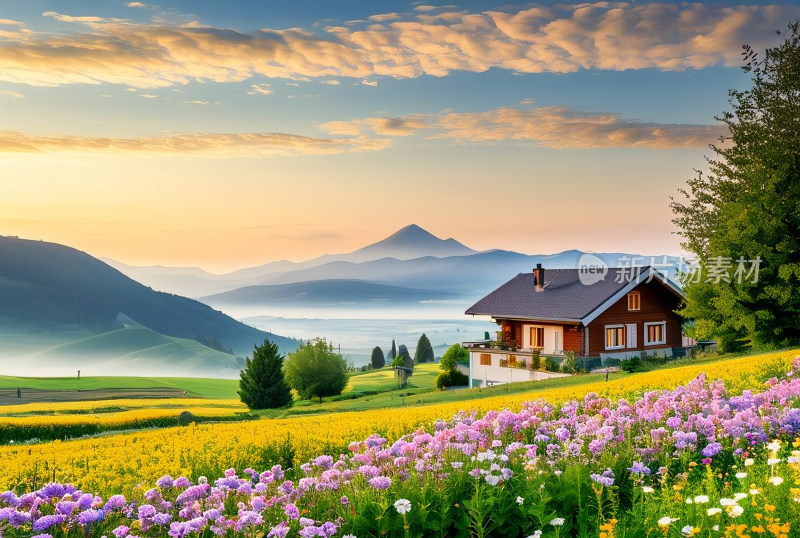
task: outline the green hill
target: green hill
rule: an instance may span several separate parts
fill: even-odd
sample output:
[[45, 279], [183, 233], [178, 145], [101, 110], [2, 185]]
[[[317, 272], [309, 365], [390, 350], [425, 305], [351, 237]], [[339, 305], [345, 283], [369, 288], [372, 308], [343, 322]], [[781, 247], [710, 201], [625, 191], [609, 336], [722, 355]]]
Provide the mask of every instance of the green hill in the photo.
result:
[[[298, 346], [295, 340], [270, 334], [239, 322], [197, 301], [174, 295], [155, 291], [136, 282], [104, 263], [80, 251], [61, 245], [0, 236], [0, 330], [11, 351], [25, 352], [35, 340], [42, 339], [38, 351], [55, 358], [54, 340], [60, 354], [74, 355], [85, 354], [87, 360], [111, 357], [155, 361], [161, 365], [192, 365], [206, 369], [215, 364], [229, 366], [236, 358], [223, 352], [230, 351], [239, 356], [249, 355], [255, 346], [268, 337], [284, 352], [293, 351]], [[74, 337], [61, 339], [59, 333], [67, 324]], [[12, 327], [21, 327], [23, 332], [15, 334]], [[126, 330], [137, 326], [151, 330]], [[187, 341], [198, 341], [197, 347]]]

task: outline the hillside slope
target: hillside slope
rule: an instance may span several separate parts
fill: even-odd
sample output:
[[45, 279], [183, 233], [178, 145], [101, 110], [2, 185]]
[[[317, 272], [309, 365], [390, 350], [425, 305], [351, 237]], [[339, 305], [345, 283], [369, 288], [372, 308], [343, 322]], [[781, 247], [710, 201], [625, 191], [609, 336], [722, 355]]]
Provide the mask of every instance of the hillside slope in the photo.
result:
[[97, 333], [120, 328], [120, 315], [163, 335], [200, 341], [222, 350], [231, 350], [241, 357], [251, 352], [254, 345], [268, 337], [286, 351], [295, 349], [297, 344], [294, 340], [270, 334], [244, 324], [199, 302], [175, 295], [154, 291], [132, 280], [115, 269], [83, 252], [57, 244], [0, 237], [0, 318], [47, 328], [68, 324], [77, 325]]

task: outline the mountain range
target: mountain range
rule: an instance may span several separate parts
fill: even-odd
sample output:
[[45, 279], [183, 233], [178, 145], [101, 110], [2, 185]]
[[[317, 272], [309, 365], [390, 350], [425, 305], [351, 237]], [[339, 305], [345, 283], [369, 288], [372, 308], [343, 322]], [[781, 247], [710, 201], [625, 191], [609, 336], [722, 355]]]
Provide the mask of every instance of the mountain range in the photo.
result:
[[268, 337], [286, 352], [296, 349], [297, 341], [265, 332], [240, 322], [200, 302], [173, 294], [153, 290], [133, 280], [101, 261], [75, 249], [57, 244], [0, 236], [0, 338], [1, 358], [25, 357], [27, 362], [45, 367], [60, 366], [55, 357], [70, 357], [73, 365], [91, 365], [118, 373], [120, 367], [126, 370], [169, 366], [172, 372], [185, 375], [218, 375], [222, 372], [238, 373], [244, 356], [252, 352], [254, 346]]
[[[476, 251], [453, 239], [441, 239], [416, 225], [409, 225], [383, 240], [350, 253], [326, 255], [302, 262], [280, 261], [216, 276], [197, 268], [151, 267], [133, 267], [110, 260], [105, 260], [124, 273], [156, 289], [187, 295], [239, 317], [261, 314], [278, 315], [290, 308], [295, 316], [299, 310], [319, 308], [361, 310], [419, 309], [421, 318], [434, 304], [446, 315], [457, 318], [463, 315], [464, 308], [504, 282], [521, 272], [529, 272], [538, 262], [549, 268], [574, 268], [585, 253], [577, 249], [547, 255], [530, 255], [504, 250]], [[594, 255], [610, 266], [618, 266], [621, 258], [638, 256], [630, 253], [600, 253]], [[665, 257], [674, 266], [679, 260], [675, 257]], [[665, 256], [655, 256], [660, 262]]]

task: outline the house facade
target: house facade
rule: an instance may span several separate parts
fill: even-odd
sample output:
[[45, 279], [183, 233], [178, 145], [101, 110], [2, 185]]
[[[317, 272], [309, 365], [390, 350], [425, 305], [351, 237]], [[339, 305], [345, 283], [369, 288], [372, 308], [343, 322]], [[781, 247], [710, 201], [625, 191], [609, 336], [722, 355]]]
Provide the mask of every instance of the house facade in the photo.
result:
[[[580, 358], [596, 357], [605, 365], [609, 359], [624, 359], [633, 356], [672, 356], [682, 345], [682, 319], [675, 313], [684, 298], [679, 287], [652, 268], [639, 268], [635, 273], [629, 268], [610, 269], [602, 279], [585, 278], [577, 269], [545, 269], [539, 265], [532, 273], [522, 273], [485, 297], [467, 310], [465, 314], [489, 316], [500, 326], [495, 342], [466, 342], [471, 357], [470, 370], [471, 384], [488, 385], [514, 381], [542, 379], [553, 375], [531, 366], [536, 350], [541, 357], [561, 358], [570, 352]], [[502, 368], [516, 368], [520, 372], [508, 373]]]

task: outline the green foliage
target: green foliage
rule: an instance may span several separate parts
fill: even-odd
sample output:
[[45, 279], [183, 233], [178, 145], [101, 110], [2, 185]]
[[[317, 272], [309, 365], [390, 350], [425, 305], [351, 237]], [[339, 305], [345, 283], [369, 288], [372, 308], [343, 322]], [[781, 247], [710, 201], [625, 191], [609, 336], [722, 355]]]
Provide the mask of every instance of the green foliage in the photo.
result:
[[465, 386], [469, 384], [469, 377], [455, 368], [454, 370], [443, 371], [436, 377], [435, 384], [437, 389], [442, 390], [448, 387], [455, 386]]
[[575, 353], [572, 351], [568, 351], [564, 353], [565, 357], [560, 366], [560, 371], [564, 373], [574, 374], [577, 370], [577, 363], [575, 357]]
[[347, 367], [346, 362], [337, 354], [333, 352], [333, 345], [329, 343], [323, 338], [317, 338], [307, 342], [302, 342], [299, 349], [295, 353], [290, 353], [284, 364], [284, 370], [287, 383], [304, 399], [311, 399], [315, 397], [321, 399], [325, 396], [332, 396], [340, 394], [346, 385], [348, 380], [346, 371]]
[[[752, 75], [752, 88], [743, 91], [729, 90], [731, 110], [716, 118], [727, 126], [729, 133], [719, 146], [712, 146], [713, 156], [708, 159], [709, 174], [698, 173], [680, 193], [687, 199], [682, 202], [673, 201], [674, 222], [685, 241], [682, 247], [694, 254], [705, 269], [698, 282], [688, 274], [682, 279], [687, 302], [681, 313], [696, 320], [696, 338], [717, 340], [722, 351], [733, 351], [748, 345], [758, 348], [786, 347], [800, 342], [800, 159], [800, 121], [796, 96], [800, 93], [800, 23], [793, 22], [781, 45], [768, 49], [761, 58], [748, 46], [744, 47], [744, 71]], [[730, 278], [709, 279], [708, 266], [730, 264]], [[745, 262], [743, 279], [736, 276], [740, 260], [761, 260], [757, 281], [748, 272], [753, 265]]]
[[541, 357], [539, 348], [532, 351], [531, 360], [531, 370], [541, 370]]
[[404, 362], [402, 365], [408, 368], [414, 369], [415, 362], [410, 355], [409, 350], [408, 352], [407, 346], [401, 344], [398, 349], [398, 358], [402, 358]]
[[546, 357], [545, 362], [545, 370], [552, 372], [559, 372], [560, 368], [559, 362], [555, 359], [551, 357]]
[[383, 368], [386, 363], [383, 351], [378, 345], [372, 350], [371, 360], [371, 364], [373, 368], [378, 369]]
[[416, 364], [428, 362], [433, 362], [435, 357], [431, 343], [425, 333], [423, 333], [419, 340], [415, 351], [414, 362]]
[[238, 393], [242, 402], [246, 404], [250, 409], [262, 409], [283, 407], [292, 404], [291, 389], [284, 378], [283, 367], [284, 358], [280, 353], [277, 345], [265, 339], [263, 344], [254, 348], [252, 359], [248, 357], [244, 368], [240, 374], [239, 389]]
[[642, 362], [639, 356], [633, 356], [620, 362], [620, 368], [624, 371], [632, 373], [638, 370], [642, 367]]
[[455, 370], [458, 363], [469, 365], [469, 351], [461, 346], [460, 344], [456, 343], [451, 346], [443, 355], [440, 362], [440, 368], [445, 371], [450, 371]]

